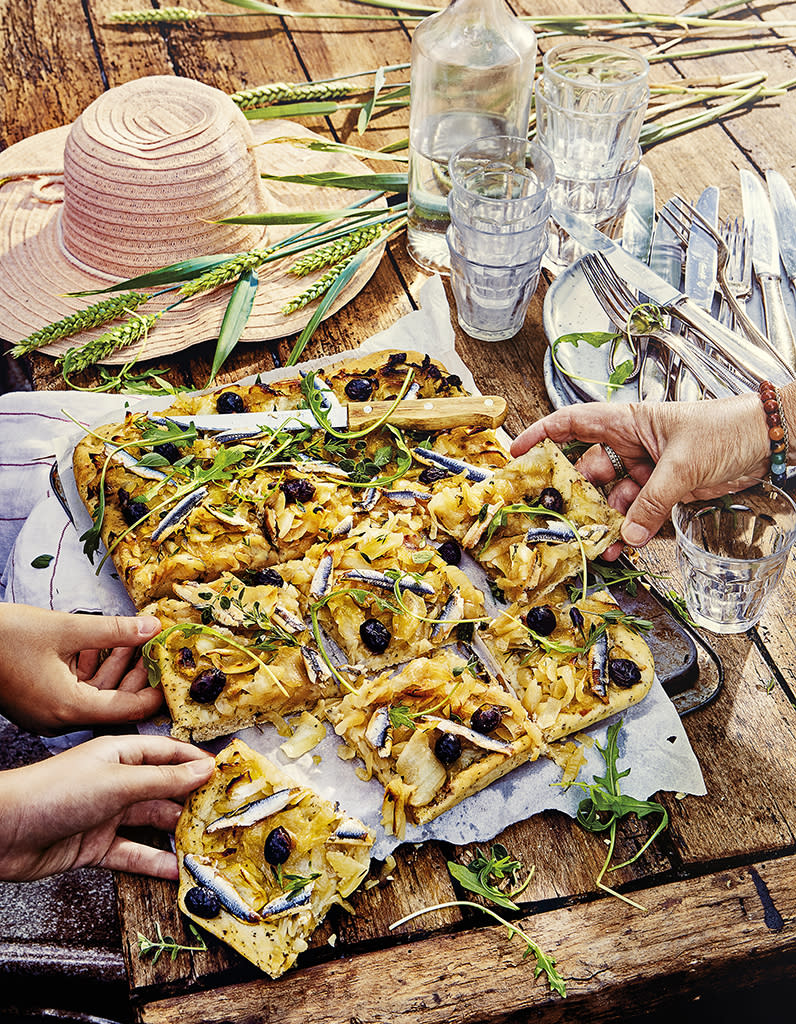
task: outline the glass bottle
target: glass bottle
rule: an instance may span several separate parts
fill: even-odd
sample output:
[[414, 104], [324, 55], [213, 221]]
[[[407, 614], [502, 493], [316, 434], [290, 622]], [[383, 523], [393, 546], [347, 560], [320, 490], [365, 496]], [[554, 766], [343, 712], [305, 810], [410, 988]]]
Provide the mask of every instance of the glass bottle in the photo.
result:
[[533, 30], [510, 12], [503, 0], [453, 0], [446, 9], [423, 20], [414, 31], [411, 55], [411, 91], [409, 144], [408, 241], [410, 256], [427, 270], [449, 273], [449, 258], [445, 236], [449, 221], [446, 199], [449, 188], [447, 162], [452, 153], [471, 140], [486, 135], [527, 135], [529, 112], [536, 55], [536, 38]]

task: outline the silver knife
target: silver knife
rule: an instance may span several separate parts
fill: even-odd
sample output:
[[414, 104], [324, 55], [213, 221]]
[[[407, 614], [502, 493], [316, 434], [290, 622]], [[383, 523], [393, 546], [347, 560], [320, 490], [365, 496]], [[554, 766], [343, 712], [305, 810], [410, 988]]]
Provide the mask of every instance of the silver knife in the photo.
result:
[[261, 434], [278, 430], [324, 429], [328, 425], [337, 430], [355, 430], [370, 426], [389, 412], [388, 423], [412, 429], [445, 429], [463, 425], [494, 429], [503, 422], [507, 413], [507, 401], [499, 396], [480, 396], [467, 397], [410, 399], [399, 402], [379, 401], [342, 405], [335, 400], [330, 402], [323, 415], [324, 423], [319, 422], [308, 408], [232, 414], [201, 414], [193, 416], [161, 417], [150, 414], [149, 418], [155, 422], [164, 422], [185, 429], [192, 425], [199, 431], [213, 433], [217, 441], [226, 443], [253, 438]]
[[774, 170], [767, 170], [766, 175], [776, 226], [780, 255], [792, 288], [796, 291], [796, 198], [784, 177]]
[[[649, 259], [655, 220], [655, 205], [654, 182], [651, 171], [645, 166], [640, 165], [628, 201], [624, 219], [621, 243], [623, 248], [636, 258], [646, 263]], [[624, 336], [612, 345], [609, 356], [609, 367], [612, 374], [618, 365], [628, 359], [633, 361], [632, 371], [625, 379], [625, 384], [629, 385], [637, 380], [647, 352], [648, 338], [640, 336], [631, 343]], [[639, 302], [646, 301], [640, 296]]]
[[[655, 228], [649, 259], [649, 266], [658, 276], [674, 287], [679, 287], [682, 276], [682, 251], [674, 231], [659, 218]], [[649, 339], [642, 363], [639, 379], [639, 397], [641, 401], [664, 401], [669, 391], [670, 375], [670, 361], [668, 351], [653, 339]]]
[[753, 268], [762, 290], [768, 338], [773, 346], [789, 366], [796, 369], [796, 345], [785, 308], [781, 288], [779, 252], [775, 222], [768, 199], [762, 184], [754, 174], [742, 168], [740, 172], [744, 216], [751, 232]]
[[[714, 299], [717, 264], [717, 246], [705, 229], [696, 219], [692, 222], [687, 245], [684, 278], [684, 293], [709, 314]], [[674, 398], [679, 401], [696, 401], [703, 396], [703, 389], [690, 372], [682, 366], [675, 381]], [[697, 200], [695, 208], [713, 228], [718, 228], [719, 189], [715, 186], [708, 186]], [[698, 344], [698, 339], [691, 338], [693, 344]]]
[[785, 384], [796, 379], [796, 374], [778, 355], [762, 350], [751, 350], [747, 340], [720, 324], [683, 294], [678, 288], [662, 279], [647, 266], [626, 253], [617, 242], [609, 238], [590, 224], [558, 203], [553, 202], [552, 215], [573, 238], [588, 251], [598, 251], [604, 254], [617, 273], [635, 289], [644, 293], [660, 306], [667, 307], [684, 323], [704, 334], [716, 350], [738, 367], [753, 381], [760, 382], [767, 379], [776, 384]]

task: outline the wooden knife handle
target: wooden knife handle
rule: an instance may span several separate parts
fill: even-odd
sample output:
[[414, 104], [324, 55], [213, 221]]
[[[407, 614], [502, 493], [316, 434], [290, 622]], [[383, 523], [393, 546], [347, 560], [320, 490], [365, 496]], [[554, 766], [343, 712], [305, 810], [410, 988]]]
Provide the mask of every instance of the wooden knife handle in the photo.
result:
[[[388, 422], [408, 429], [425, 430], [442, 430], [460, 426], [471, 426], [479, 429], [499, 427], [507, 416], [507, 404], [504, 398], [497, 396], [474, 396], [468, 397], [413, 399], [401, 401], [390, 415]], [[383, 416], [393, 403], [386, 401], [367, 403], [353, 403], [348, 405], [348, 430], [364, 429]]]

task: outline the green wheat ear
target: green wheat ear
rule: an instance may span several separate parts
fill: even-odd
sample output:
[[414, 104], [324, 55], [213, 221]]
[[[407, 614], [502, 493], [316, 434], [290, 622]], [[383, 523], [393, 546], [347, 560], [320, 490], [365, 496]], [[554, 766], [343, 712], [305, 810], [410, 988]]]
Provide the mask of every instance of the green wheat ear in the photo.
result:
[[243, 274], [260, 266], [275, 251], [273, 247], [253, 250], [234, 257], [183, 285], [178, 293], [185, 298], [214, 289], [237, 279]]
[[332, 285], [353, 259], [352, 255], [332, 267], [308, 288], [287, 302], [281, 309], [282, 314], [288, 315], [304, 307], [322, 296]]
[[356, 230], [338, 240], [307, 253], [292, 265], [289, 269], [289, 273], [299, 276], [304, 276], [312, 272], [338, 263], [369, 245], [383, 233], [384, 225], [379, 222]]
[[246, 90], [237, 91], [231, 95], [231, 99], [243, 110], [257, 109], [287, 102], [318, 100], [330, 100], [346, 97], [359, 91], [357, 86], [350, 82], [314, 83], [292, 83], [276, 82]]
[[19, 342], [11, 349], [9, 354], [16, 358], [61, 339], [110, 322], [121, 317], [125, 312], [131, 312], [147, 301], [151, 296], [137, 292], [126, 292], [100, 301], [65, 317], [33, 333]]
[[110, 23], [137, 24], [143, 24], [173, 22], [187, 22], [212, 17], [212, 12], [174, 7], [165, 7], [158, 9], [139, 11], [119, 11], [110, 13], [109, 18]]
[[58, 361], [64, 375], [78, 373], [121, 348], [131, 345], [146, 335], [151, 328], [162, 315], [163, 311], [145, 316], [135, 313], [127, 320], [80, 347], [69, 349]]

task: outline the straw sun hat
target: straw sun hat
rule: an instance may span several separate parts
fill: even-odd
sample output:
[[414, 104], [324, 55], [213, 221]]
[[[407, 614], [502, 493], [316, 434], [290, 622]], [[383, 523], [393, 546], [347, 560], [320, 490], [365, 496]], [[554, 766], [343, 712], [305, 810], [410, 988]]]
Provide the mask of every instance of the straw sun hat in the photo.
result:
[[[270, 244], [299, 230], [302, 226], [218, 225], [213, 220], [260, 212], [338, 209], [363, 197], [365, 193], [261, 180], [260, 173], [289, 174], [334, 170], [355, 175], [369, 169], [347, 154], [328, 154], [269, 139], [318, 137], [298, 124], [283, 120], [248, 121], [226, 93], [189, 79], [152, 75], [109, 90], [92, 103], [72, 125], [47, 131], [17, 143], [0, 154], [0, 196], [0, 338], [13, 344], [35, 331], [96, 301], [96, 297], [70, 298], [65, 293], [95, 289], [187, 258], [222, 253], [232, 254]], [[279, 311], [286, 301], [306, 288], [318, 274], [303, 279], [286, 274], [287, 259], [258, 268], [259, 288], [242, 340], [250, 342], [284, 337], [300, 330], [312, 316], [314, 305], [285, 316]], [[217, 337], [231, 289], [227, 287], [189, 299], [155, 323], [140, 356], [156, 358]], [[360, 290], [376, 268], [382, 250], [375, 251], [345, 288], [330, 312], [339, 308]], [[108, 329], [107, 325], [54, 343], [40, 350], [56, 356]], [[155, 312], [175, 299], [172, 292], [145, 305], [145, 312]], [[127, 362], [131, 352], [119, 351], [106, 362]]]

